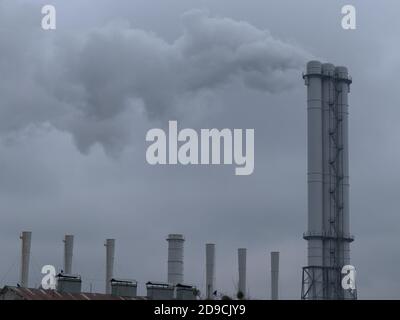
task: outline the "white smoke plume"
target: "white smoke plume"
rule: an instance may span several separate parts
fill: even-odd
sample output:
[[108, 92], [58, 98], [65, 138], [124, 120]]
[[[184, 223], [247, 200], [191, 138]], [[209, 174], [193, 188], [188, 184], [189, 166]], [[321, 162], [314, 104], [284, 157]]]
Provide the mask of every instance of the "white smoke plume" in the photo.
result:
[[[0, 14], [0, 42], [4, 47], [0, 52], [0, 97], [0, 133], [19, 130], [31, 124], [49, 123], [57, 128], [71, 133], [80, 151], [87, 152], [93, 144], [99, 143], [109, 152], [120, 150], [129, 142], [131, 124], [129, 119], [142, 111], [149, 119], [162, 119], [173, 114], [176, 106], [189, 95], [200, 94], [205, 91], [215, 90], [233, 81], [241, 81], [246, 87], [271, 93], [286, 89], [295, 81], [310, 55], [302, 49], [274, 38], [268, 31], [258, 29], [248, 23], [227, 18], [211, 17], [207, 11], [193, 10], [182, 15], [182, 35], [170, 43], [150, 32], [133, 28], [127, 23], [113, 23], [101, 28], [79, 34], [67, 34], [57, 31], [50, 36], [32, 25], [32, 17], [25, 20], [27, 25], [16, 30], [9, 13], [2, 10]], [[12, 29], [19, 37], [10, 39], [7, 32]], [[186, 107], [190, 113], [190, 103]]]

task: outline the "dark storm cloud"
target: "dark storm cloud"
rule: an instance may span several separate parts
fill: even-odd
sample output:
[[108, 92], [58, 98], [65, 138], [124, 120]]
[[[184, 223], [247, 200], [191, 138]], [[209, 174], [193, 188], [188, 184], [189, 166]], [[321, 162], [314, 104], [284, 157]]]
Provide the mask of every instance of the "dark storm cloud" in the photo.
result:
[[[158, 119], [173, 115], [177, 106], [187, 103], [181, 110], [190, 111], [190, 100], [187, 95], [197, 96], [206, 91], [211, 91], [237, 79], [243, 82], [246, 87], [267, 92], [277, 92], [292, 86], [309, 55], [302, 49], [274, 38], [268, 31], [260, 30], [248, 23], [227, 18], [211, 17], [207, 11], [193, 10], [182, 15], [182, 35], [173, 42], [169, 43], [151, 32], [133, 28], [127, 23], [115, 23], [75, 36], [66, 35], [57, 40], [45, 37], [37, 31], [34, 35], [40, 41], [33, 41], [30, 34], [33, 27], [28, 25], [26, 34], [17, 35], [28, 39], [23, 48], [17, 48], [18, 41], [5, 39], [8, 51], [0, 52], [1, 72], [7, 72], [11, 66], [19, 66], [13, 74], [14, 81], [6, 80], [0, 93], [5, 99], [2, 109], [6, 119], [8, 113], [14, 121], [2, 122], [1, 131], [19, 129], [33, 122], [48, 121], [57, 127], [73, 134], [79, 150], [87, 152], [93, 144], [100, 143], [109, 152], [120, 150], [129, 140], [129, 124], [124, 118], [126, 109], [142, 110], [152, 119]], [[9, 19], [0, 23], [5, 31], [2, 38], [6, 38], [6, 32], [13, 30], [13, 25]], [[25, 93], [23, 97], [15, 91], [17, 87]], [[15, 110], [19, 110], [19, 116], [13, 116]]]

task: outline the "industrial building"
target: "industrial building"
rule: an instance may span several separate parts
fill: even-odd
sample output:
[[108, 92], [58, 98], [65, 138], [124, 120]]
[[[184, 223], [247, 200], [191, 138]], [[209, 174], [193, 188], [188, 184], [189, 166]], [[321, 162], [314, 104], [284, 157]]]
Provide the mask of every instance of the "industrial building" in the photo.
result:
[[146, 296], [141, 297], [137, 295], [137, 281], [133, 280], [114, 278], [114, 271], [115, 249], [116, 239], [107, 239], [104, 244], [106, 251], [105, 294], [99, 293], [92, 293], [82, 292], [82, 280], [80, 274], [72, 274], [73, 264], [74, 235], [65, 235], [64, 241], [64, 263], [63, 270], [55, 276], [56, 288], [49, 289], [45, 289], [41, 286], [38, 288], [28, 288], [29, 280], [30, 258], [32, 235], [31, 231], [23, 231], [20, 237], [21, 241], [21, 254], [20, 277], [19, 283], [15, 286], [6, 286], [0, 290], [0, 300], [141, 300], [145, 299], [156, 300], [197, 300], [199, 293], [196, 287], [189, 285], [183, 283], [183, 270], [184, 263], [183, 259], [184, 239], [183, 235], [177, 234], [170, 234], [167, 239], [168, 241], [168, 277], [166, 283], [154, 282], [147, 282], [146, 285], [147, 292]]
[[[203, 295], [195, 286], [184, 283], [184, 237], [180, 234], [170, 234], [167, 238], [168, 245], [167, 282], [159, 282], [149, 281], [145, 283], [146, 289], [146, 296], [137, 296], [138, 281], [134, 280], [115, 278], [114, 273], [115, 249], [116, 239], [107, 239], [104, 245], [106, 249], [105, 260], [106, 269], [105, 276], [105, 293], [82, 292], [82, 277], [76, 273], [72, 273], [73, 263], [74, 235], [65, 235], [64, 240], [63, 268], [55, 277], [55, 287], [47, 290], [41, 286], [37, 288], [28, 287], [29, 281], [30, 258], [32, 234], [29, 230], [21, 233], [21, 254], [20, 277], [19, 283], [15, 286], [6, 285], [0, 292], [0, 300], [144, 300], [197, 300], [201, 299], [216, 300], [227, 298], [228, 296], [219, 292], [216, 288], [216, 255], [215, 244], [205, 244], [205, 277], [206, 289]], [[238, 284], [235, 298], [242, 299], [247, 299], [246, 278], [247, 248], [238, 248]], [[278, 283], [278, 265], [276, 259], [278, 252], [272, 252], [271, 257], [271, 280], [272, 286], [271, 297], [277, 297]]]

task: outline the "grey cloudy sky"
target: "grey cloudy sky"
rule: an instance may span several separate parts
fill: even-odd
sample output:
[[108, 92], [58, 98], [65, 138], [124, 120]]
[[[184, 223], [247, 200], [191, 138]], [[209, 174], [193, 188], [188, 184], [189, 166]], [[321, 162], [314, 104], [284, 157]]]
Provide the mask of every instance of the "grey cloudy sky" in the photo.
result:
[[[75, 234], [76, 240], [73, 270], [83, 276], [85, 291], [91, 282], [97, 292], [104, 290], [105, 257], [104, 238], [116, 238], [116, 276], [138, 279], [142, 295], [146, 280], [166, 280], [166, 234], [182, 232], [185, 236], [185, 279], [204, 292], [204, 243], [213, 241], [217, 246], [217, 286], [222, 292], [233, 293], [237, 277], [236, 248], [248, 247], [248, 288], [253, 298], [269, 298], [268, 263], [270, 250], [281, 251], [281, 298], [297, 299], [300, 295], [301, 267], [306, 264], [306, 243], [302, 238], [306, 223], [306, 98], [301, 74], [308, 59], [317, 58], [348, 67], [354, 80], [350, 97], [351, 229], [357, 240], [352, 244], [352, 262], [358, 270], [359, 298], [400, 298], [399, 195], [400, 172], [398, 75], [400, 71], [398, 1], [253, 0], [249, 1], [128, 0], [44, 1], [0, 0], [0, 286], [18, 282], [19, 234], [23, 229], [33, 231], [31, 275], [31, 285], [39, 285], [41, 265], [47, 264], [62, 265], [62, 238], [65, 233]], [[152, 167], [145, 163], [145, 134], [150, 127], [167, 127], [167, 121], [177, 119], [180, 128], [255, 128], [255, 170], [252, 176], [237, 177], [232, 166], [183, 167], [177, 166]], [[52, 3], [57, 7], [57, 31], [47, 32], [40, 29], [41, 5]], [[341, 28], [341, 7], [349, 2], [357, 7], [357, 31], [346, 31]]]

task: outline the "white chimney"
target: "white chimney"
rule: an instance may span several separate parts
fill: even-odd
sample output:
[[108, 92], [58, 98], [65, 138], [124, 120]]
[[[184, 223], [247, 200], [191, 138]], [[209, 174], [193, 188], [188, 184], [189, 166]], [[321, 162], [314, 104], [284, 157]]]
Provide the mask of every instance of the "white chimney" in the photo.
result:
[[167, 239], [168, 243], [168, 283], [175, 285], [179, 284], [183, 284], [184, 278], [184, 263], [183, 259], [184, 255], [184, 239], [183, 235], [179, 234], [170, 234]]
[[105, 244], [104, 244], [106, 248], [106, 282], [105, 286], [106, 290], [106, 294], [111, 294], [111, 281], [113, 277], [114, 260], [115, 254], [115, 239], [107, 239]]
[[20, 281], [20, 286], [24, 288], [28, 288], [29, 276], [29, 263], [30, 259], [31, 241], [31, 232], [23, 231], [20, 237], [22, 241], [22, 249], [21, 260]]
[[64, 268], [63, 270], [65, 274], [72, 274], [72, 268], [73, 250], [74, 236], [72, 235], [65, 235], [65, 239], [63, 240], [64, 244]]

